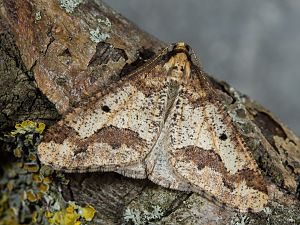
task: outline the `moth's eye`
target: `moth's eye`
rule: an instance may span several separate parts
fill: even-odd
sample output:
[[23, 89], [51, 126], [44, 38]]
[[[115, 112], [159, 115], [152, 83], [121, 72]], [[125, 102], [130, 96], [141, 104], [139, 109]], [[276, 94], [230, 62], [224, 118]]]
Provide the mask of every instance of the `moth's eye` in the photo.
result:
[[106, 105], [102, 106], [101, 109], [105, 112], [110, 112], [110, 108]]
[[224, 133], [222, 133], [219, 137], [219, 139], [224, 141], [228, 138], [226, 134]]

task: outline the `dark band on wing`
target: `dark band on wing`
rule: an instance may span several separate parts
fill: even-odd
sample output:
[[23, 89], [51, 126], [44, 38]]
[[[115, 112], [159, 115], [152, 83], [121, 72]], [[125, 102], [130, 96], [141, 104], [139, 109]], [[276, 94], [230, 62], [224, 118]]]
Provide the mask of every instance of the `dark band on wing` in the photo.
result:
[[190, 146], [179, 149], [176, 149], [177, 159], [181, 159], [187, 162], [191, 161], [196, 165], [199, 170], [203, 169], [206, 166], [223, 175], [223, 182], [225, 186], [232, 190], [236, 189], [235, 188], [235, 184], [244, 181], [246, 182], [247, 186], [260, 191], [260, 192], [267, 193], [267, 188], [263, 179], [262, 175], [255, 171], [248, 169], [244, 169], [239, 171], [235, 174], [230, 174], [227, 170], [219, 155], [213, 150], [205, 150], [201, 148], [193, 146]]

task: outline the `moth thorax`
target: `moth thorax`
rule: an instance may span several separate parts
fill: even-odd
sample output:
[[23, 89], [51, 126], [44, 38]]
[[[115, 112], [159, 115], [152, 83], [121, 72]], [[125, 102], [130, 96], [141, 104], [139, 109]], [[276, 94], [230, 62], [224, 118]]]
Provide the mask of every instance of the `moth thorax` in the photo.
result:
[[164, 67], [168, 70], [169, 70], [169, 78], [180, 83], [185, 82], [190, 78], [190, 73], [191, 71], [190, 66], [190, 62], [185, 52], [180, 52], [171, 57], [169, 61], [165, 65]]

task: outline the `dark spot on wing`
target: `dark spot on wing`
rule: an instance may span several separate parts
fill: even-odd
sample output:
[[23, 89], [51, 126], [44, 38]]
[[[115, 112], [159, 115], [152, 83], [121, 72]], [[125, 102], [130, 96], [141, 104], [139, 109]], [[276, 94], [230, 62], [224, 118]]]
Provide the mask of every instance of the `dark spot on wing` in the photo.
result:
[[109, 107], [106, 105], [102, 106], [101, 109], [105, 112], [110, 112], [111, 111]]
[[222, 133], [219, 137], [219, 139], [223, 141], [227, 140], [228, 137], [227, 136], [225, 133]]

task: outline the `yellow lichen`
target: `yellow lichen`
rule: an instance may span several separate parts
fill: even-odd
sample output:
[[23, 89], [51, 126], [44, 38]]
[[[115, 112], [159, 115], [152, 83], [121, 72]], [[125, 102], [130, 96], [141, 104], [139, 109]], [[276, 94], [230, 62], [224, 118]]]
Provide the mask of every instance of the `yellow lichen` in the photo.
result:
[[43, 198], [41, 197], [43, 197], [45, 193], [41, 192], [38, 192], [37, 195], [37, 197], [39, 200]]
[[42, 182], [42, 178], [41, 178], [40, 174], [32, 174], [32, 180], [36, 183], [41, 183]]
[[80, 219], [84, 219], [86, 221], [90, 221], [92, 220], [94, 216], [96, 211], [95, 210], [92, 206], [88, 205], [85, 207], [81, 207], [72, 202], [69, 202], [68, 206], [66, 208], [52, 213], [50, 212], [45, 213], [45, 216], [48, 220], [51, 225], [79, 225], [81, 224]]
[[36, 212], [35, 210], [32, 214], [32, 222], [35, 223], [37, 222], [38, 214], [37, 210]]
[[37, 157], [34, 153], [30, 152], [28, 158], [30, 161], [36, 161]]
[[26, 192], [27, 198], [30, 202], [35, 202], [37, 199], [37, 197], [35, 193], [31, 190], [30, 190]]
[[80, 211], [80, 215], [87, 221], [91, 221], [92, 220], [94, 216], [96, 211], [91, 205], [87, 205], [86, 207], [81, 207], [79, 213]]
[[45, 127], [45, 124], [43, 123], [38, 123], [28, 120], [26, 120], [20, 123], [17, 123], [15, 126], [16, 130], [12, 131], [10, 134], [10, 135], [15, 136], [18, 134], [25, 134], [27, 132], [35, 132], [40, 134], [44, 131]]
[[25, 163], [23, 167], [23, 168], [29, 172], [33, 172], [32, 173], [40, 171], [39, 170], [39, 165], [34, 163]]
[[7, 190], [10, 192], [13, 190], [14, 186], [14, 182], [15, 181], [12, 180], [8, 181], [8, 182], [6, 186]]
[[51, 218], [53, 215], [54, 214], [48, 211], [46, 211], [45, 214], [44, 214], [47, 219]]
[[43, 179], [43, 183], [48, 184], [50, 184], [52, 181], [51, 177], [46, 177]]
[[16, 162], [15, 166], [16, 164], [16, 167], [21, 168], [23, 167], [23, 163], [21, 162]]
[[67, 208], [60, 210], [54, 213], [50, 216], [48, 215], [47, 217], [50, 224], [55, 225], [73, 225], [77, 222], [80, 217], [80, 216], [76, 211], [74, 205], [75, 204], [70, 204]]
[[38, 123], [38, 127], [36, 129], [37, 132], [41, 134], [42, 134], [46, 126], [44, 123]]
[[22, 152], [23, 154], [22, 148], [18, 147], [14, 149], [14, 154], [17, 158], [21, 158], [22, 156]]
[[50, 189], [49, 188], [48, 184], [47, 184], [42, 183], [38, 185], [40, 186], [38, 187], [41, 192], [46, 192]]

